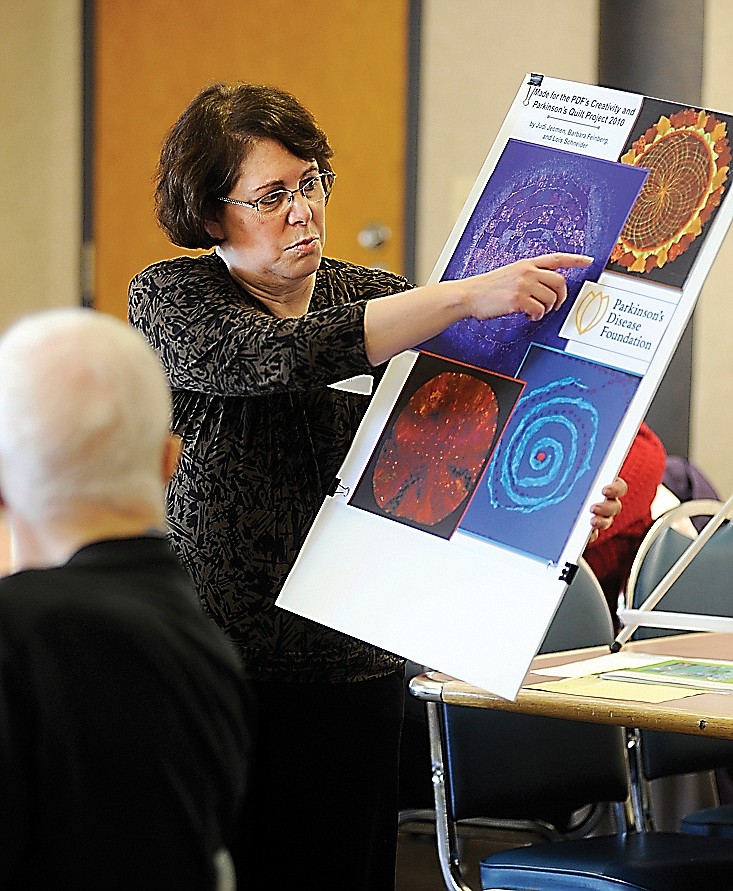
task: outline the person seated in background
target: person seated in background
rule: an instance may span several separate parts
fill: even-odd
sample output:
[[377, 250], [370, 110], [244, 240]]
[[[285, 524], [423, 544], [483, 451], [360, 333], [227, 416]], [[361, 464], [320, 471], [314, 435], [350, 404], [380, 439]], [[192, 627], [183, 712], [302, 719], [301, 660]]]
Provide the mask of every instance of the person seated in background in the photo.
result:
[[595, 539], [589, 542], [583, 555], [595, 574], [604, 592], [615, 624], [618, 625], [617, 612], [619, 598], [625, 588], [634, 558], [643, 539], [653, 522], [652, 507], [665, 474], [667, 455], [664, 445], [651, 428], [643, 421], [618, 475], [627, 483], [628, 491], [623, 500], [623, 509], [610, 528], [601, 529]]
[[177, 461], [177, 442], [169, 435], [170, 399], [165, 374], [143, 337], [122, 322], [91, 310], [71, 309], [40, 313], [15, 323], [0, 340], [0, 494], [12, 540], [13, 572], [0, 583], [0, 888], [114, 891], [235, 889], [227, 843], [244, 798], [251, 730], [247, 713], [248, 694], [234, 652], [220, 631], [202, 613], [189, 579], [170, 550], [165, 537], [164, 490]]

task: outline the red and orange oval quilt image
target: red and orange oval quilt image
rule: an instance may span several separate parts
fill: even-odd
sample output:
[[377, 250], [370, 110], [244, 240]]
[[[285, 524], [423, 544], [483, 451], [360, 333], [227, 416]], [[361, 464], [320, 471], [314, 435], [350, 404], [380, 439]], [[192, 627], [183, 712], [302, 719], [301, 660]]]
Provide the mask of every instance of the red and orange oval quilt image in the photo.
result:
[[498, 401], [493, 389], [488, 383], [467, 373], [441, 372], [419, 387], [396, 418], [378, 456], [372, 479], [375, 502], [385, 513], [427, 525], [434, 525], [459, 508], [474, 487], [483, 468], [497, 429]]

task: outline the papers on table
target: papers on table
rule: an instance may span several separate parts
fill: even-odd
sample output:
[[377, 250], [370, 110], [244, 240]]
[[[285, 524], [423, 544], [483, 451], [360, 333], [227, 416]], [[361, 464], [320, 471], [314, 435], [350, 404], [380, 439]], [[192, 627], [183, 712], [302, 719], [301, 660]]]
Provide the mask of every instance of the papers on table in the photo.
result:
[[646, 653], [630, 652], [609, 653], [595, 658], [583, 659], [547, 668], [533, 669], [534, 674], [546, 675], [556, 678], [575, 678], [645, 665], [672, 657], [668, 657], [663, 655], [657, 656]]
[[622, 700], [634, 702], [659, 703], [701, 694], [701, 690], [692, 688], [648, 683], [641, 683], [607, 680], [598, 675], [581, 676], [552, 681], [550, 680], [529, 685], [524, 689], [534, 689], [568, 695], [573, 695], [613, 700]]
[[657, 660], [652, 663], [608, 672], [601, 675], [604, 679], [637, 683], [648, 683], [699, 688], [706, 691], [733, 693], [733, 663], [719, 660], [670, 658]]
[[661, 702], [678, 699], [707, 692], [733, 692], [733, 663], [721, 660], [687, 659], [672, 656], [620, 652], [537, 670], [533, 673], [561, 679], [544, 681], [528, 685], [529, 689], [540, 689], [551, 692], [644, 702]]

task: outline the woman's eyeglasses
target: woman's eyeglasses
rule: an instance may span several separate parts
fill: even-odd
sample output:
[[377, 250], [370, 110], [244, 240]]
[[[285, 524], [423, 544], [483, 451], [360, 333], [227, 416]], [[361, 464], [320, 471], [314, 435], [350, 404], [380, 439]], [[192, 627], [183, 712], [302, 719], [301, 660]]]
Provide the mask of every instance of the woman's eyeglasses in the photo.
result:
[[257, 200], [251, 202], [224, 197], [218, 198], [219, 201], [240, 206], [254, 208], [259, 214], [275, 214], [289, 209], [297, 193], [301, 194], [305, 200], [312, 204], [317, 204], [323, 202], [331, 192], [336, 175], [332, 172], [322, 172], [314, 176], [310, 177], [294, 190], [278, 189], [268, 193]]

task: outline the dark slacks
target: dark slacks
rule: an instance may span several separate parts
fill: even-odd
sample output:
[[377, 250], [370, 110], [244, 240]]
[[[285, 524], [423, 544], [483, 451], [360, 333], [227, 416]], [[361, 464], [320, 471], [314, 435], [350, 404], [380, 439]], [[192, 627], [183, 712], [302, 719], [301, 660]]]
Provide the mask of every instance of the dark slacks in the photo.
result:
[[374, 680], [341, 684], [294, 684], [254, 681], [252, 686], [258, 709], [258, 726], [244, 826], [232, 846], [240, 891], [269, 888], [317, 889], [321, 891], [393, 891], [397, 840], [399, 741], [404, 702], [404, 687], [401, 672]]

